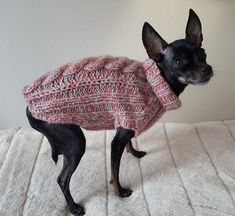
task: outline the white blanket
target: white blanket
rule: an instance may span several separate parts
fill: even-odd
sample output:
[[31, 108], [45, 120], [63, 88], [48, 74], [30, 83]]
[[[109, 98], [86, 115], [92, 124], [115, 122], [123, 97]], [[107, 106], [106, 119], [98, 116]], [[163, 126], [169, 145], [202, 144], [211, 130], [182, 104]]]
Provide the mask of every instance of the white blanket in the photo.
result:
[[[113, 187], [109, 184], [110, 174], [110, 144], [115, 132], [111, 131], [101, 131], [97, 132], [85, 131], [85, 135], [87, 139], [87, 147], [86, 152], [72, 178], [70, 186], [74, 199], [85, 207], [87, 216], [169, 216], [189, 216], [193, 215], [214, 216], [235, 216], [235, 121], [226, 121], [224, 122], [210, 122], [194, 124], [178, 123], [158, 123], [153, 127], [133, 141], [134, 145], [139, 149], [147, 151], [147, 155], [140, 160], [125, 152], [122, 158], [120, 172], [121, 185], [132, 188], [133, 193], [130, 197], [122, 199], [115, 195]], [[51, 151], [47, 139], [37, 132], [29, 128], [18, 128], [6, 130], [0, 130], [0, 215], [5, 216], [58, 216], [70, 215], [63, 195], [56, 181], [62, 165], [62, 156], [59, 157], [58, 165], [55, 165], [51, 157]]]

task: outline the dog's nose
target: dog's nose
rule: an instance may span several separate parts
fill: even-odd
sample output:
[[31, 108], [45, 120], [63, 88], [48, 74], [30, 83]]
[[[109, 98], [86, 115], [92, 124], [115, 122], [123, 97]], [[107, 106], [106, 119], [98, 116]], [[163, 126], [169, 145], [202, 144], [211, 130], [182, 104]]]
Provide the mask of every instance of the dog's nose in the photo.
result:
[[202, 68], [202, 72], [206, 75], [212, 75], [212, 67], [209, 65], [206, 66]]

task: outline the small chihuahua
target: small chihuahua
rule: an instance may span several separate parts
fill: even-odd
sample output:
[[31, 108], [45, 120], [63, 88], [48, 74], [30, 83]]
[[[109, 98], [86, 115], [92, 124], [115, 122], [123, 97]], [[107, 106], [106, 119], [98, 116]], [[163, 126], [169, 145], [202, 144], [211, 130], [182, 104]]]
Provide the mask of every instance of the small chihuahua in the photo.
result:
[[[186, 28], [186, 35], [185, 39], [177, 40], [169, 44], [147, 23], [144, 24], [142, 32], [142, 38], [144, 46], [153, 64], [158, 70], [162, 78], [169, 88], [174, 94], [176, 98], [182, 93], [188, 84], [197, 85], [206, 84], [213, 75], [212, 67], [206, 63], [206, 54], [201, 45], [203, 39], [201, 23], [198, 17], [194, 11], [190, 8], [189, 16]], [[52, 157], [56, 164], [58, 158], [58, 154], [62, 154], [64, 158], [64, 162], [62, 170], [58, 177], [57, 181], [62, 190], [71, 213], [77, 216], [85, 215], [84, 208], [74, 202], [69, 189], [70, 180], [80, 161], [85, 151], [85, 146], [86, 140], [80, 126], [85, 128], [84, 125], [75, 124], [60, 114], [60, 110], [54, 111], [51, 107], [40, 102], [39, 105], [45, 109], [46, 116], [52, 113], [66, 120], [66, 124], [52, 123], [36, 117], [30, 109], [30, 106], [27, 107], [26, 112], [30, 125], [36, 130], [40, 132], [47, 137], [52, 149]], [[136, 135], [135, 131], [127, 127], [117, 127], [116, 134], [111, 145], [111, 181], [118, 195], [122, 197], [127, 197], [131, 195], [132, 191], [121, 186], [119, 180], [119, 169], [121, 157], [125, 147], [130, 153], [139, 158], [143, 157], [147, 152], [139, 151], [133, 148], [131, 140]], [[150, 89], [144, 90], [145, 88], [141, 87], [140, 82], [134, 82], [130, 85], [142, 93], [154, 95]], [[65, 93], [56, 89], [58, 95], [53, 98], [53, 103], [57, 103]], [[103, 120], [98, 118], [102, 115], [96, 112], [94, 115], [98, 119], [97, 122], [90, 123], [102, 126]], [[123, 88], [127, 93], [128, 83], [117, 90], [111, 87], [111, 92], [115, 94]], [[145, 75], [139, 73], [137, 69], [134, 76], [141, 80], [146, 80]], [[90, 101], [97, 100], [85, 94], [82, 99], [84, 101]], [[51, 101], [47, 93], [43, 92], [44, 101]], [[96, 71], [92, 71], [93, 78], [101, 75]], [[85, 91], [84, 88], [72, 87], [77, 91]], [[152, 78], [150, 80], [153, 84], [158, 82]], [[148, 100], [144, 97], [137, 99], [143, 101]], [[66, 83], [62, 81], [62, 87], [63, 91]], [[89, 116], [83, 121], [89, 123]], [[162, 81], [153, 88], [156, 88], [164, 82]], [[108, 104], [110, 109], [114, 112], [112, 105]], [[36, 98], [34, 102], [38, 100], [37, 94], [33, 94]], [[142, 119], [146, 119], [146, 115], [141, 115]], [[63, 109], [68, 105], [65, 101]], [[95, 80], [96, 84], [103, 81]], [[105, 79], [106, 85], [110, 79]], [[132, 109], [128, 108], [128, 112], [131, 113]], [[130, 76], [131, 73], [126, 73], [126, 76]], [[98, 90], [95, 94], [101, 94]], [[111, 129], [109, 128], [98, 128], [101, 129]], [[34, 85], [38, 85], [39, 81]], [[78, 102], [75, 106], [79, 106]], [[78, 78], [81, 79], [81, 74]], [[53, 83], [52, 87], [55, 89]], [[111, 121], [112, 117], [108, 120]], [[81, 110], [84, 108], [78, 108]]]

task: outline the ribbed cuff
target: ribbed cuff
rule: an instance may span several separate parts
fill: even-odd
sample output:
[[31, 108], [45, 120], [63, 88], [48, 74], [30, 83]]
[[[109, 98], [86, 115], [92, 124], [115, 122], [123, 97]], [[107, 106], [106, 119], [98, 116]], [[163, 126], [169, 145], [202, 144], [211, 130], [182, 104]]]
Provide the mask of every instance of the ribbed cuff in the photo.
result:
[[157, 97], [158, 97], [159, 101], [165, 109], [166, 110], [172, 110], [180, 107], [181, 105], [181, 103], [179, 99], [171, 89], [167, 82], [165, 80], [161, 75], [159, 70], [154, 60], [148, 59], [148, 60], [144, 62], [144, 67], [147, 79]]

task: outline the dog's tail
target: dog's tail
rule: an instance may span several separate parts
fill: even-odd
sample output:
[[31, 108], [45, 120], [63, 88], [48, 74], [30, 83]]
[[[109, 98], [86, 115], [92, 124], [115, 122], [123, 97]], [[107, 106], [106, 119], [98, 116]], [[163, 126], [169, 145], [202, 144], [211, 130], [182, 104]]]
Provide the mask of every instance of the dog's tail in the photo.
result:
[[28, 106], [26, 109], [26, 113], [29, 123], [31, 126], [31, 127], [40, 132], [43, 133], [43, 131], [41, 129], [43, 125], [45, 122], [41, 120], [34, 118], [31, 112], [30, 113]]
[[59, 153], [54, 143], [50, 141], [50, 137], [49, 136], [46, 132], [47, 123], [46, 122], [39, 119], [34, 118], [31, 112], [30, 113], [28, 106], [26, 109], [26, 113], [29, 123], [33, 129], [37, 130], [38, 131], [47, 137], [48, 140], [51, 146], [52, 152], [52, 158], [56, 164], [58, 160], [58, 158]]

